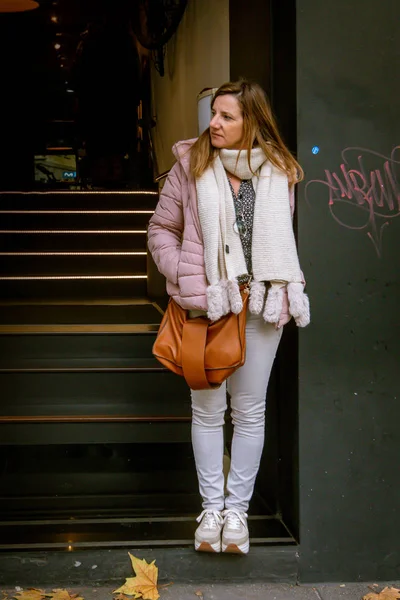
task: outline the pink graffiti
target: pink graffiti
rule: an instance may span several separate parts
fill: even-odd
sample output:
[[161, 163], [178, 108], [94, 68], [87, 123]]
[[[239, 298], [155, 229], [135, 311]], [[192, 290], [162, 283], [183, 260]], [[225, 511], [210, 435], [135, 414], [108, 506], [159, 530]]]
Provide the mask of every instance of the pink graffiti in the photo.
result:
[[[395, 146], [389, 157], [368, 149], [356, 147], [350, 147], [343, 150], [342, 155], [342, 163], [337, 171], [325, 170], [325, 179], [317, 179], [309, 181], [305, 187], [306, 201], [310, 203], [309, 192], [310, 186], [317, 183], [322, 184], [329, 189], [329, 196], [328, 207], [332, 216], [338, 224], [348, 229], [365, 231], [367, 235], [373, 244], [378, 256], [382, 257], [382, 239], [384, 230], [389, 226], [390, 220], [400, 216], [400, 184], [396, 175], [396, 166], [400, 165], [400, 160], [395, 160], [396, 153], [400, 150], [400, 146]], [[366, 215], [361, 225], [352, 225], [338, 215], [339, 208], [343, 203], [351, 205]], [[367, 170], [364, 162], [374, 160], [374, 166], [379, 158], [378, 168]], [[357, 156], [355, 168], [351, 168], [350, 162], [353, 156]]]

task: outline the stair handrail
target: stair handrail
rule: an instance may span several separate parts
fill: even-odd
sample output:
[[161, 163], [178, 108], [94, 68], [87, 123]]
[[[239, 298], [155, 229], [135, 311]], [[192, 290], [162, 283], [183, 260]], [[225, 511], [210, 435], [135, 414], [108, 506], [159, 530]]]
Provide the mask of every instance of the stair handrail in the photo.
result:
[[170, 171], [170, 169], [167, 170], [157, 176], [154, 180], [156, 183], [161, 181], [162, 180], [167, 177]]

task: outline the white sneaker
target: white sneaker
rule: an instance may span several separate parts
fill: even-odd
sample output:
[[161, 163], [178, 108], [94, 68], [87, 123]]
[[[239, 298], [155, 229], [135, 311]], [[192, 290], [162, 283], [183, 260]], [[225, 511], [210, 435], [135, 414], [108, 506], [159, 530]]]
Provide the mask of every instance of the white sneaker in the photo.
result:
[[212, 510], [204, 510], [196, 519], [200, 524], [195, 533], [195, 551], [212, 552], [221, 552], [221, 532], [224, 521], [220, 511]]
[[222, 537], [222, 551], [229, 553], [247, 554], [249, 551], [249, 535], [247, 523], [247, 514], [234, 509], [227, 509], [223, 511], [224, 523]]

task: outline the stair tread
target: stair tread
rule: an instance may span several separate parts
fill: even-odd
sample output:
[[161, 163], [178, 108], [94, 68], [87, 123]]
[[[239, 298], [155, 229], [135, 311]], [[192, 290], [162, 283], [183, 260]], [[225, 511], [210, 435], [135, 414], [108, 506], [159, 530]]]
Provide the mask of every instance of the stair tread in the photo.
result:
[[141, 275], [139, 276], [101, 276], [89, 277], [85, 276], [52, 278], [16, 279], [2, 279], [0, 286], [0, 298], [9, 301], [25, 300], [27, 302], [34, 300], [57, 300], [63, 299], [66, 301], [91, 298], [119, 298], [123, 297], [130, 299], [137, 297], [142, 297], [147, 294], [147, 276]]
[[[41, 446], [45, 445], [56, 446], [63, 444], [71, 446], [75, 444], [78, 431], [80, 438], [90, 444], [139, 444], [166, 443], [171, 444], [190, 443], [191, 439], [190, 428], [190, 417], [174, 422], [171, 430], [171, 421], [160, 422], [154, 421], [147, 424], [140, 422], [129, 422], [125, 417], [116, 422], [108, 415], [104, 421], [85, 422], [80, 419], [72, 422], [69, 416], [67, 422], [53, 421], [43, 422], [41, 417], [37, 422], [3, 422], [1, 426], [2, 432], [0, 439], [0, 447], [7, 446]], [[56, 422], [56, 435], [54, 429]]]
[[24, 230], [49, 229], [53, 230], [76, 229], [82, 230], [89, 229], [120, 229], [124, 230], [131, 229], [146, 229], [152, 214], [147, 212], [119, 211], [98, 211], [94, 212], [62, 211], [58, 211], [54, 213], [46, 212], [11, 212], [0, 210], [1, 222], [1, 231], [20, 229]]
[[16, 306], [23, 307], [27, 310], [31, 307], [46, 307], [46, 311], [51, 306], [68, 308], [66, 307], [87, 306], [93, 307], [96, 306], [106, 307], [125, 306], [132, 306], [154, 304], [151, 300], [145, 297], [126, 298], [124, 297], [118, 298], [101, 298], [101, 297], [94, 299], [89, 297], [76, 300], [58, 299], [59, 300], [52, 299], [34, 300], [36, 299], [26, 300], [0, 300], [0, 305], [2, 309]]
[[61, 210], [64, 208], [72, 210], [79, 210], [92, 209], [101, 210], [102, 205], [107, 209], [111, 208], [115, 210], [119, 208], [129, 210], [148, 210], [154, 208], [158, 200], [158, 192], [155, 190], [140, 190], [136, 191], [75, 191], [17, 192], [0, 192], [0, 206], [3, 211], [9, 209], [14, 210], [35, 209], [52, 210], [56, 209]]
[[103, 234], [107, 235], [114, 234], [146, 234], [146, 230], [140, 227], [121, 229], [120, 227], [116, 228], [98, 229], [72, 229], [68, 228], [36, 229], [28, 228], [30, 229], [0, 229], [0, 233], [5, 235], [18, 234], [28, 235], [29, 234], [57, 234], [61, 235], [92, 234], [99, 235]]
[[30, 256], [63, 257], [78, 257], [110, 256], [129, 256], [136, 255], [145, 256], [148, 254], [141, 249], [119, 250], [111, 250], [111, 248], [95, 250], [88, 250], [85, 248], [80, 250], [78, 249], [69, 251], [67, 250], [56, 250], [52, 251], [48, 250], [40, 251], [10, 251], [0, 252], [0, 256], [3, 256], [7, 258], [18, 258]]
[[162, 317], [160, 310], [153, 303], [145, 303], [141, 304], [121, 305], [67, 305], [56, 305], [52, 304], [44, 305], [13, 305], [3, 306], [0, 312], [0, 325], [6, 325], [61, 325], [100, 325], [123, 324], [127, 325], [142, 324], [159, 324]]
[[26, 324], [28, 325], [0, 325], [0, 335], [5, 334], [9, 335], [14, 334], [48, 334], [67, 333], [71, 334], [94, 333], [122, 334], [145, 333], [157, 333], [159, 325], [150, 324], [134, 324], [130, 325], [122, 324], [104, 324], [100, 325], [94, 324], [80, 324], [34, 325]]
[[84, 263], [82, 267], [82, 272], [79, 272], [72, 267], [69, 267], [68, 271], [60, 269], [50, 269], [47, 267], [45, 271], [39, 267], [32, 266], [28, 273], [20, 272], [13, 272], [0, 275], [0, 280], [12, 281], [19, 280], [46, 279], [52, 279], [56, 278], [61, 280], [63, 279], [76, 278], [91, 279], [89, 278], [99, 279], [136, 278], [147, 278], [145, 265], [138, 267], [144, 269], [139, 272], [127, 266], [121, 265], [117, 265], [117, 269], [108, 271], [104, 271], [104, 264], [101, 271], [94, 273], [95, 269], [92, 265], [87, 268], [88, 272], [84, 271]]
[[[97, 252], [106, 251], [146, 251], [146, 237], [145, 233], [132, 235], [128, 233], [116, 235], [104, 234], [88, 235], [74, 231], [74, 234], [44, 234], [40, 235], [36, 234], [28, 235], [0, 235], [0, 250], [5, 253], [10, 252], [33, 252], [37, 251], [46, 252], [74, 252], [93, 251]], [[38, 248], [38, 242], [40, 239], [40, 248]]]
[[1, 277], [13, 277], [18, 276], [22, 277], [26, 276], [30, 277], [37, 276], [68, 276], [72, 273], [75, 275], [101, 275], [105, 274], [114, 275], [146, 275], [146, 256], [120, 256], [116, 255], [108, 256], [85, 256], [81, 255], [63, 256], [17, 256], [7, 257], [5, 261], [0, 259], [0, 273]]
[[10, 275], [0, 276], [0, 280], [10, 281], [27, 280], [25, 281], [34, 280], [50, 280], [54, 279], [58, 280], [81, 279], [144, 279], [148, 276], [144, 273], [136, 274], [128, 273], [117, 273], [87, 274], [68, 273], [60, 275], [59, 273], [51, 273], [47, 272], [39, 275], [33, 274]]
[[54, 371], [107, 371], [109, 370], [140, 371], [148, 370], [167, 371], [156, 359], [151, 357], [145, 358], [100, 358], [96, 357], [84, 358], [21, 358], [17, 357], [13, 358], [4, 357], [0, 359], [0, 372], [5, 371], [43, 371], [47, 372]]
[[[75, 539], [74, 548], [84, 547], [92, 544], [105, 545], [111, 541], [118, 545], [130, 545], [133, 540], [144, 539], [142, 529], [146, 530], [146, 542], [142, 545], [149, 545], [154, 542], [159, 543], [192, 544], [194, 531], [196, 527], [194, 516], [198, 510], [198, 499], [197, 503], [193, 502], [192, 514], [184, 519], [175, 519], [172, 515], [170, 519], [158, 520], [150, 517], [148, 520], [138, 521], [133, 520], [128, 523], [121, 523], [119, 528], [115, 522], [87, 524], [72, 520], [65, 525], [54, 526], [50, 523], [47, 527], [40, 524], [36, 526], [33, 522], [27, 531], [27, 525], [19, 526], [18, 524], [6, 525], [1, 528], [4, 538], [1, 549], [23, 546], [29, 540], [35, 539], [33, 546], [38, 547], [68, 547], [70, 538]], [[252, 543], [294, 543], [293, 539], [278, 519], [259, 519], [249, 521], [250, 534]]]

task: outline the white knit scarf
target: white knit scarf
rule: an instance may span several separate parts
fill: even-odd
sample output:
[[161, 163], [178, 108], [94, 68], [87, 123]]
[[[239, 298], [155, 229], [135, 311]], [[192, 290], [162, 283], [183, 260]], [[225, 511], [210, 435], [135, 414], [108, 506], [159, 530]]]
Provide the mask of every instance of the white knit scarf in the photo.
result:
[[[213, 322], [231, 311], [237, 314], [242, 310], [242, 304], [237, 277], [248, 273], [240, 237], [233, 227], [236, 220], [235, 209], [226, 171], [242, 179], [251, 179], [256, 195], [254, 213], [252, 245], [252, 267], [253, 275], [250, 287], [249, 310], [256, 315], [262, 313], [267, 322], [278, 324], [282, 308], [284, 288], [287, 284], [290, 311], [298, 326], [305, 327], [310, 321], [309, 301], [304, 289], [291, 218], [287, 175], [267, 160], [261, 148], [254, 148], [251, 152], [251, 170], [248, 163], [247, 151], [221, 149], [212, 163], [196, 181], [199, 217], [203, 235], [206, 276], [209, 284], [207, 290], [208, 316]], [[271, 283], [266, 296], [266, 281]]]

